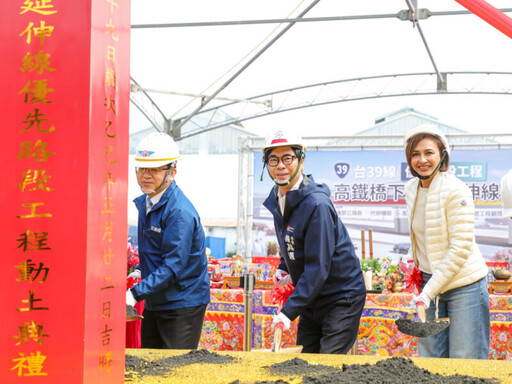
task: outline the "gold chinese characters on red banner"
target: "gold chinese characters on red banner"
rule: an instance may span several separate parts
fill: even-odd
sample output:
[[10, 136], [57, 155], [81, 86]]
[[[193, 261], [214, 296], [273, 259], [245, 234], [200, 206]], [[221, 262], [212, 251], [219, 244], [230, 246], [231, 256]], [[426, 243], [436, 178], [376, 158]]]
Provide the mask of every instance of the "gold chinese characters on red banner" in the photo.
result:
[[2, 75], [0, 98], [3, 114], [5, 174], [4, 185], [0, 194], [5, 207], [0, 235], [6, 250], [4, 278], [0, 282], [0, 289], [9, 293], [3, 303], [4, 321], [0, 333], [5, 358], [0, 363], [0, 377], [8, 377], [8, 382], [49, 380], [53, 383], [119, 382], [124, 376], [125, 305], [125, 260], [115, 255], [124, 255], [126, 244], [126, 226], [128, 146], [129, 58], [130, 2], [121, 0], [78, 0], [71, 2], [63, 0], [14, 0], [0, 3]]

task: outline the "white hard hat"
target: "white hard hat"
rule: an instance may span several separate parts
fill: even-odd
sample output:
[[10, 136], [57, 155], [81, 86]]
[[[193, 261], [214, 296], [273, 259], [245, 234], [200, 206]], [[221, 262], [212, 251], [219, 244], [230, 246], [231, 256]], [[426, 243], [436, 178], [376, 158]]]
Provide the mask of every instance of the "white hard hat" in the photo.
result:
[[135, 158], [135, 167], [146, 168], [157, 168], [177, 160], [180, 156], [178, 146], [168, 134], [157, 132], [155, 132], [145, 136], [137, 147]]
[[285, 129], [277, 129], [270, 131], [265, 140], [265, 144], [263, 148], [262, 147], [262, 152], [265, 153], [267, 149], [272, 148], [284, 146], [301, 147], [303, 152], [307, 151], [306, 150], [306, 146], [304, 145], [301, 137], [295, 133]]
[[512, 218], [512, 169], [501, 179], [501, 196], [503, 213], [503, 217]]
[[450, 147], [446, 138], [443, 132], [437, 127], [431, 124], [423, 124], [419, 126], [411, 129], [410, 129], [405, 133], [404, 138], [404, 148], [407, 148], [408, 143], [411, 138], [419, 134], [429, 134], [438, 137], [444, 145], [449, 156], [450, 154]]

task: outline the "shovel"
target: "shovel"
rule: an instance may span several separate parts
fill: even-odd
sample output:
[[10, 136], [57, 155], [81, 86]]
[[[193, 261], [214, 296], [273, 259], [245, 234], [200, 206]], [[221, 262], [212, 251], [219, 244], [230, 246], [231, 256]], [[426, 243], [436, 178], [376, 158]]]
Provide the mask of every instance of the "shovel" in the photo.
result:
[[447, 328], [450, 324], [449, 318], [444, 318], [436, 319], [432, 321], [426, 321], [426, 314], [423, 302], [418, 302], [417, 307], [419, 322], [405, 318], [396, 320], [396, 324], [399, 331], [405, 334], [417, 337], [428, 337], [438, 333]]
[[282, 337], [283, 327], [284, 327], [283, 323], [277, 323], [275, 327], [273, 343], [271, 351], [274, 352], [279, 353], [281, 350]]
[[[282, 340], [282, 336], [284, 325], [281, 321], [275, 325], [272, 349], [254, 349], [251, 351], [262, 352], [289, 353], [301, 353], [303, 346], [296, 346], [281, 348]], [[272, 302], [278, 304], [279, 311], [281, 310], [289, 296], [293, 293], [295, 287], [291, 284], [286, 285], [288, 286], [281, 287], [276, 283], [272, 291]]]
[[126, 320], [127, 322], [132, 321], [139, 320], [143, 318], [143, 316], [139, 315], [138, 316], [137, 310], [133, 307], [135, 306], [127, 305], [126, 310]]
[[283, 323], [277, 323], [275, 327], [274, 334], [273, 344], [271, 349], [254, 349], [251, 351], [258, 352], [263, 352], [286, 353], [301, 353], [303, 346], [300, 345], [298, 346], [287, 347], [283, 348], [281, 347], [282, 341]]

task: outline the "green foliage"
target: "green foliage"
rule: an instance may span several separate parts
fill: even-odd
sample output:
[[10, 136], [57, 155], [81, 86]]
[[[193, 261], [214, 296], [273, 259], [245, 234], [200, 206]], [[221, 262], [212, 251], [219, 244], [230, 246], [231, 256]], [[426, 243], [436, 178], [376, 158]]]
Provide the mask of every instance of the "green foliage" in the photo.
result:
[[400, 272], [399, 266], [394, 264], [392, 264], [388, 266], [385, 271], [386, 275], [391, 275], [397, 272]]
[[361, 268], [364, 272], [371, 271], [374, 273], [378, 273], [382, 270], [382, 265], [379, 259], [373, 258], [375, 259], [367, 259], [361, 260]]

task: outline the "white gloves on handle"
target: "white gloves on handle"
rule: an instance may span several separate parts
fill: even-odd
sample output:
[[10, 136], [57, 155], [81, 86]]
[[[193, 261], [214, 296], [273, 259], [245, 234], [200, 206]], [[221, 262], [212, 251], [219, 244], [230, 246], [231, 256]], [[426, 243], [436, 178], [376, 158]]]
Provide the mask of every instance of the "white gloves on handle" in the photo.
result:
[[292, 281], [290, 275], [285, 271], [278, 269], [277, 269], [275, 274], [276, 282], [281, 286], [285, 286], [289, 284], [292, 284]]
[[272, 328], [274, 328], [278, 323], [282, 323], [283, 325], [283, 331], [289, 330], [291, 323], [290, 319], [286, 318], [288, 317], [282, 313], [277, 314], [279, 315], [274, 315], [272, 324]]
[[426, 293], [422, 292], [417, 296], [414, 296], [410, 304], [411, 307], [417, 309], [418, 302], [422, 302], [424, 305], [425, 309], [428, 309], [430, 305], [431, 300]]
[[136, 302], [136, 301], [131, 291], [131, 289], [128, 289], [126, 292], [126, 305], [135, 306]]
[[134, 271], [127, 276], [131, 278], [141, 279], [141, 273], [140, 269], [134, 269]]

